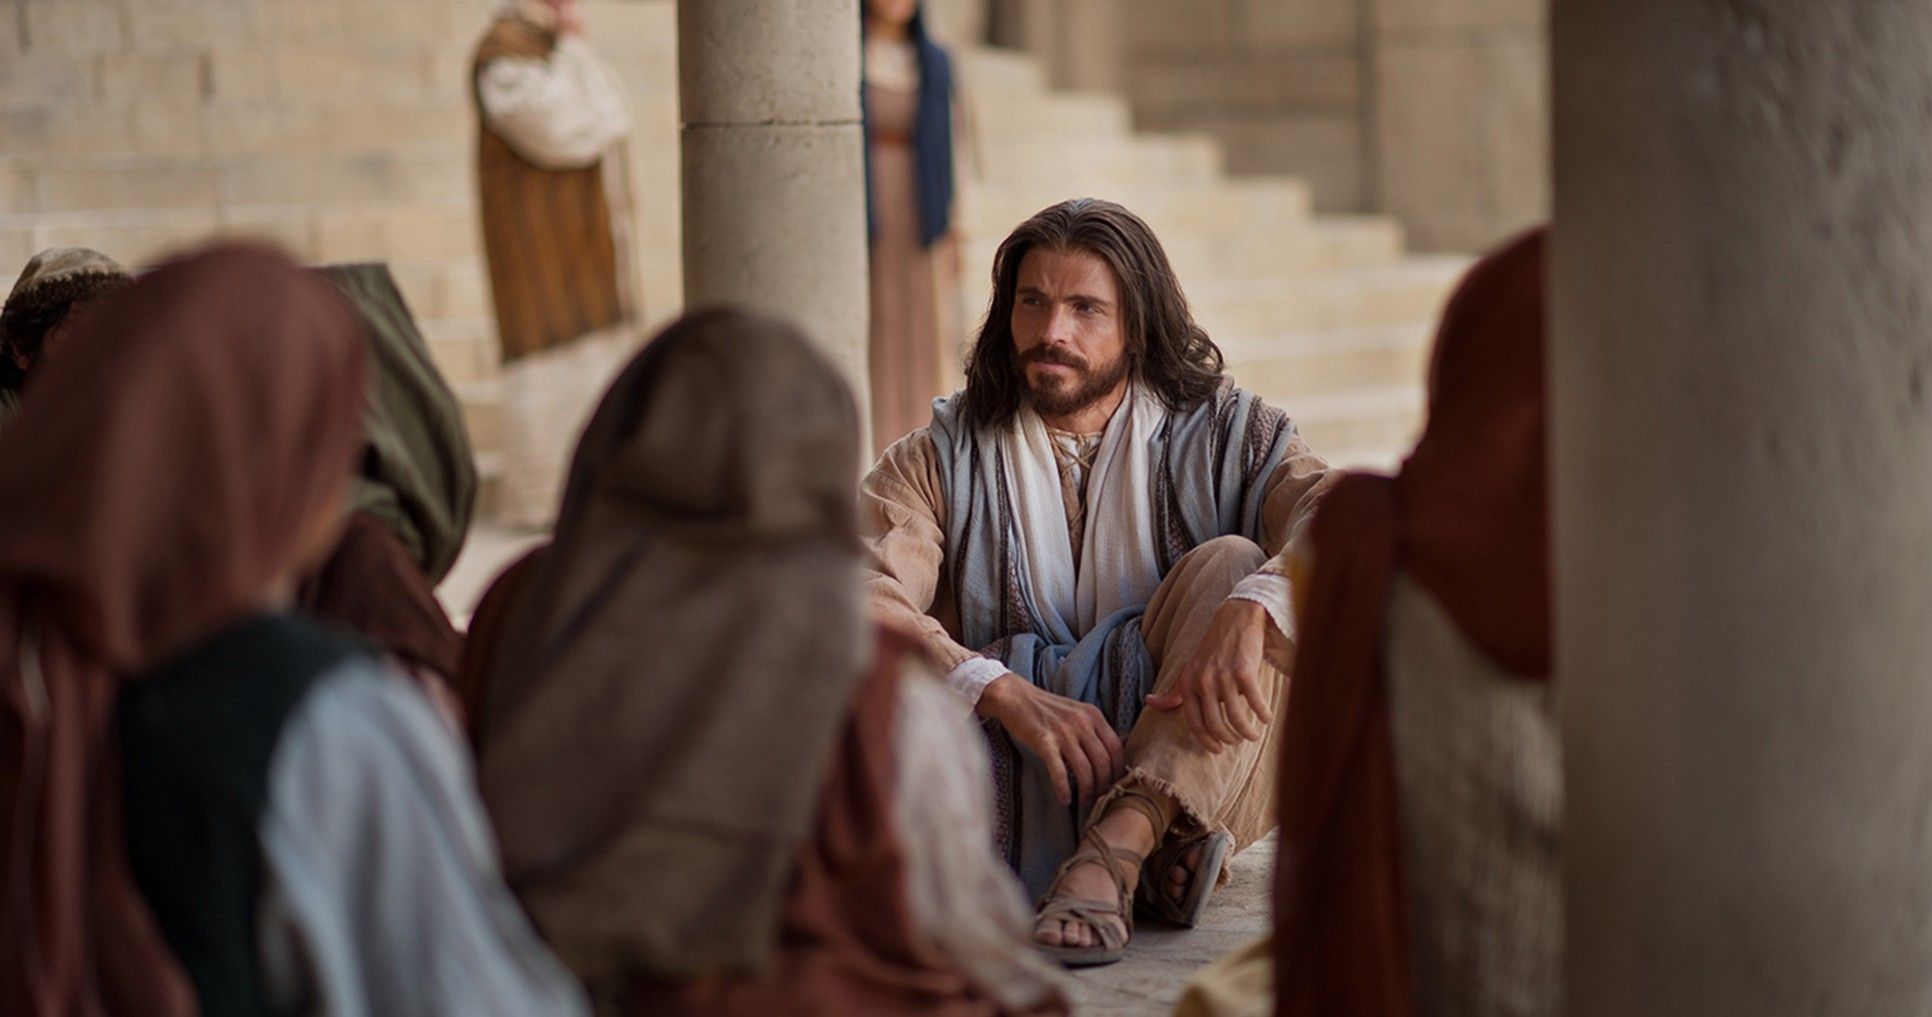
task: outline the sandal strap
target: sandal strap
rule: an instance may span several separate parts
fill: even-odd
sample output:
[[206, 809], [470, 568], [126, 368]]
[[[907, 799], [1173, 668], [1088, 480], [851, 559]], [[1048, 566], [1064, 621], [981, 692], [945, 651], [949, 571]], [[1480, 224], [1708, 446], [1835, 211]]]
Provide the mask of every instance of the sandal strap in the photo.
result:
[[1213, 830], [1203, 830], [1187, 836], [1168, 838], [1148, 854], [1143, 864], [1145, 870], [1164, 870], [1179, 864], [1186, 854], [1196, 846], [1205, 843], [1218, 833]]
[[1115, 905], [1105, 901], [1083, 898], [1050, 898], [1035, 917], [1035, 925], [1051, 921], [1075, 921], [1085, 925], [1096, 934], [1103, 949], [1112, 950], [1124, 947], [1131, 933], [1131, 919]]
[[1140, 814], [1150, 823], [1157, 844], [1165, 838], [1174, 820], [1174, 808], [1172, 803], [1164, 803], [1139, 787], [1123, 785], [1115, 788], [1114, 797], [1108, 804], [1108, 812], [1117, 807], [1127, 808]]
[[[1188, 852], [1222, 834], [1214, 830], [1202, 830], [1188, 836], [1168, 838], [1150, 852], [1145, 860], [1136, 896], [1142, 905], [1164, 919], [1178, 921], [1179, 904], [1166, 894], [1166, 873], [1172, 868], [1182, 864]], [[1197, 869], [1190, 872], [1190, 883], [1204, 877]]]
[[1114, 847], [1090, 828], [1082, 837], [1083, 847], [1065, 860], [1058, 868], [1053, 881], [1056, 885], [1071, 869], [1084, 864], [1099, 864], [1109, 875], [1117, 892], [1124, 897], [1127, 875], [1138, 871], [1145, 863], [1145, 857], [1135, 852]]
[[[1144, 855], [1112, 846], [1090, 827], [1082, 837], [1084, 846], [1061, 864], [1054, 878], [1054, 887], [1073, 868], [1083, 864], [1097, 864], [1107, 872], [1114, 886], [1116, 900], [1112, 903], [1086, 898], [1075, 898], [1057, 895], [1051, 889], [1036, 905], [1036, 928], [1040, 921], [1074, 919], [1092, 928], [1109, 950], [1123, 946], [1132, 932], [1133, 896], [1127, 885], [1127, 875], [1137, 873], [1145, 863]], [[1100, 919], [1118, 919], [1118, 929], [1111, 923]]]

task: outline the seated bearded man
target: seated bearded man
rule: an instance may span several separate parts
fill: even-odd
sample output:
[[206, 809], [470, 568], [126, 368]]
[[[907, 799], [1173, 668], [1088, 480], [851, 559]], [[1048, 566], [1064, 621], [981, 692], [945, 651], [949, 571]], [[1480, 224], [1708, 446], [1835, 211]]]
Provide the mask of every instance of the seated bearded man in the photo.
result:
[[1007, 859], [1040, 902], [1034, 933], [1041, 946], [1070, 965], [1109, 963], [1123, 955], [1135, 906], [1182, 926], [1197, 922], [1227, 859], [1273, 827], [1274, 719], [1282, 711], [1293, 633], [1286, 551], [1328, 483], [1327, 463], [1307, 447], [1286, 414], [1231, 384], [1218, 349], [1193, 319], [1161, 244], [1142, 220], [1115, 203], [1081, 198], [1046, 209], [1018, 227], [995, 254], [993, 302], [969, 357], [965, 390], [935, 403], [932, 424], [891, 445], [864, 482], [862, 514], [874, 565], [866, 580], [875, 614], [920, 632], [956, 692], [986, 721], [994, 743], [997, 832]]

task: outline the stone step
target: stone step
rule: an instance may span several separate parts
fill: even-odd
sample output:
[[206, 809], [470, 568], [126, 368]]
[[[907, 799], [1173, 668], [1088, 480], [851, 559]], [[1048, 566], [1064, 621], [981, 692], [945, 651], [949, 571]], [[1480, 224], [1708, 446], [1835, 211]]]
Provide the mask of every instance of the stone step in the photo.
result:
[[1206, 136], [1173, 134], [1085, 138], [1075, 140], [1030, 142], [1012, 138], [988, 147], [979, 160], [983, 183], [1006, 188], [1049, 188], [1058, 195], [1098, 194], [1135, 186], [1204, 187], [1220, 182], [1224, 169], [1221, 147]]
[[1410, 257], [1394, 265], [1304, 274], [1269, 280], [1211, 280], [1189, 284], [1188, 292], [1198, 320], [1214, 334], [1264, 334], [1290, 330], [1400, 324], [1434, 320], [1469, 259], [1456, 256]]
[[1292, 399], [1343, 390], [1402, 385], [1417, 386], [1425, 379], [1433, 326], [1420, 322], [1402, 324], [1302, 330], [1258, 337], [1217, 338], [1231, 374], [1244, 387]]
[[1005, 103], [1022, 101], [1050, 93], [1039, 61], [1022, 51], [991, 47], [956, 47], [953, 52], [965, 101], [972, 109], [989, 108]]
[[1017, 143], [1031, 150], [1039, 139], [1054, 139], [1063, 144], [1128, 137], [1133, 134], [1132, 110], [1126, 100], [1118, 96], [1087, 92], [1054, 92], [1025, 97], [1013, 93], [1002, 97], [1002, 101], [972, 105], [967, 123], [972, 132], [972, 139], [987, 152], [1004, 143]]
[[1017, 183], [1004, 179], [967, 181], [962, 190], [960, 218], [970, 237], [998, 240], [1027, 217], [1056, 202], [1075, 196], [1101, 197], [1120, 202], [1148, 222], [1166, 243], [1171, 236], [1198, 235], [1221, 238], [1243, 233], [1288, 229], [1311, 220], [1311, 196], [1306, 183], [1290, 177], [1254, 177], [1250, 178], [1222, 178], [1202, 186], [1178, 187], [1134, 183], [1101, 190], [1076, 191], [1076, 181]]
[[1393, 265], [1404, 257], [1399, 227], [1389, 221], [1332, 221], [1325, 215], [1304, 223], [1229, 236], [1211, 236], [1183, 230], [1162, 235], [1175, 237], [1174, 241], [1163, 240], [1175, 269], [1183, 279], [1269, 280], [1294, 275]]
[[1330, 449], [1337, 450], [1334, 462], [1387, 463], [1412, 446], [1425, 416], [1422, 386], [1409, 384], [1336, 391], [1317, 395], [1282, 396], [1261, 390], [1262, 397], [1285, 410], [1297, 425], [1305, 439], [1316, 452], [1328, 457]]
[[[1392, 265], [1403, 257], [1400, 229], [1394, 223], [1369, 217], [1325, 217], [1256, 227], [1246, 234], [1232, 235], [1172, 223], [1152, 224], [1184, 286], [1194, 280], [1271, 280], [1304, 273]], [[982, 268], [990, 265], [1003, 236], [985, 228], [967, 231], [972, 238], [962, 247], [967, 266], [984, 276]]]

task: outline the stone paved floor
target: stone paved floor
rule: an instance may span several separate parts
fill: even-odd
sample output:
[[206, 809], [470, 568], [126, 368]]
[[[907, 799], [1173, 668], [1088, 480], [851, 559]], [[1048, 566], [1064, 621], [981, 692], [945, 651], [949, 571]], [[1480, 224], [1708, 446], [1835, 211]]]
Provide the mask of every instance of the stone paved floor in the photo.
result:
[[[1243, 946], [1268, 931], [1270, 911], [1269, 886], [1276, 843], [1272, 835], [1232, 860], [1232, 883], [1218, 890], [1200, 927], [1189, 931], [1143, 925], [1136, 933], [1126, 958], [1118, 964], [1071, 974], [1077, 1017], [1166, 1017], [1190, 978], [1198, 968]], [[462, 625], [489, 581], [508, 563], [541, 538], [535, 534], [482, 526], [476, 528], [455, 567], [438, 592], [451, 612]]]

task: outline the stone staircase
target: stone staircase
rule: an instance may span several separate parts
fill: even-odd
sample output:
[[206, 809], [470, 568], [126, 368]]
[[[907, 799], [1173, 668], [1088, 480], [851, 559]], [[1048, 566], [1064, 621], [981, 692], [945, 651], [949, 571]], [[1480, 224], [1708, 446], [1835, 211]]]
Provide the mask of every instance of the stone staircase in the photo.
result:
[[[498, 367], [475, 213], [472, 114], [466, 85], [469, 50], [495, 3], [485, 0], [34, 0], [0, 18], [0, 288], [35, 249], [64, 244], [90, 245], [135, 265], [216, 234], [268, 237], [309, 261], [390, 260], [442, 367], [462, 395], [486, 474], [496, 468]], [[1307, 187], [1292, 178], [1227, 177], [1217, 146], [1201, 136], [1134, 134], [1126, 105], [1118, 97], [1049, 91], [1032, 59], [1010, 52], [971, 48], [959, 52], [972, 127], [958, 223], [966, 239], [962, 320], [972, 326], [985, 308], [984, 280], [996, 242], [1029, 213], [1070, 195], [1113, 197], [1147, 217], [1166, 243], [1202, 321], [1222, 345], [1239, 380], [1290, 409], [1314, 445], [1340, 462], [1386, 464], [1415, 431], [1428, 330], [1461, 259], [1405, 257], [1400, 231], [1385, 218], [1312, 216]], [[636, 128], [629, 148], [639, 286], [649, 323], [662, 322], [680, 310], [675, 14], [670, 0], [589, 0], [585, 8], [595, 45], [626, 84]]]
[[[388, 260], [440, 365], [462, 398], [486, 478], [496, 473], [498, 364], [474, 191], [474, 122], [467, 82], [471, 48], [497, 4], [492, 0], [38, 0], [0, 15], [0, 288], [36, 249], [59, 245], [89, 245], [136, 266], [216, 235], [267, 238], [307, 261]], [[635, 128], [629, 157], [639, 289], [652, 322], [675, 316], [680, 305], [675, 12], [670, 0], [592, 0], [584, 6], [598, 47], [626, 86]]]
[[1400, 227], [1383, 216], [1313, 215], [1308, 186], [1294, 177], [1228, 176], [1217, 144], [1199, 135], [1133, 133], [1127, 103], [1115, 96], [1049, 91], [1036, 61], [1016, 52], [981, 49], [960, 53], [971, 138], [961, 202], [961, 224], [966, 236], [964, 320], [976, 323], [988, 300], [986, 276], [997, 243], [1024, 217], [1058, 200], [1083, 194], [1117, 200], [1145, 218], [1163, 240], [1200, 321], [1222, 347], [1236, 380], [1291, 412], [1312, 446], [1339, 464], [1387, 468], [1407, 449], [1421, 422], [1423, 373], [1433, 326], [1445, 298], [1468, 258], [1406, 255]]

